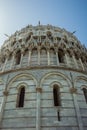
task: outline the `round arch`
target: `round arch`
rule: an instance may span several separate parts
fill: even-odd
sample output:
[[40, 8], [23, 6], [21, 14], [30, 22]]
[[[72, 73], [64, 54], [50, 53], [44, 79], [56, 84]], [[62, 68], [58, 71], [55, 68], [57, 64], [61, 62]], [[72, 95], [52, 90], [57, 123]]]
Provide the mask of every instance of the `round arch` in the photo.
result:
[[[23, 76], [33, 79], [34, 83], [36, 86], [37, 88], [37, 82], [36, 78], [32, 75], [27, 73], [21, 73], [17, 75], [12, 78], [8, 83], [7, 88], [7, 92], [9, 90], [13, 82], [17, 80], [16, 79], [23, 77]], [[24, 82], [23, 81], [23, 83], [24, 83]]]
[[55, 81], [51, 83], [50, 86], [50, 87], [54, 87], [52, 86], [56, 85], [60, 88], [62, 88], [63, 87], [61, 83], [57, 81]]
[[[46, 78], [53, 75], [56, 75], [62, 77], [65, 81], [66, 79], [66, 81], [68, 85], [68, 86], [72, 86], [72, 84], [70, 80], [67, 76], [62, 73], [57, 72], [59, 73], [55, 72], [50, 72], [52, 73], [48, 73], [43, 76], [40, 82], [40, 85], [41, 87], [45, 79]], [[60, 82], [55, 81], [58, 83]]]
[[[74, 83], [75, 87], [77, 82], [82, 80], [87, 82], [87, 77], [83, 76], [77, 76], [74, 81]], [[84, 85], [85, 84], [81, 85], [80, 87]]]
[[87, 81], [87, 77], [83, 76], [77, 76], [75, 80], [76, 81], [80, 80], [81, 79]]
[[18, 84], [16, 88], [17, 88], [18, 91], [21, 87], [25, 86], [23, 87], [27, 88], [28, 84], [24, 82], [22, 82]]
[[87, 85], [81, 85], [81, 91], [83, 88], [87, 89]]

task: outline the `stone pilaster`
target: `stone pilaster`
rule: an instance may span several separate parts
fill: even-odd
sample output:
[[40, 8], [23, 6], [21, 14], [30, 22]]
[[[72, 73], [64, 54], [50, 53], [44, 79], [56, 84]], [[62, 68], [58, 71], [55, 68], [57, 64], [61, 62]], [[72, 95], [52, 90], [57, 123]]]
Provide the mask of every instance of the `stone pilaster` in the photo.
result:
[[2, 100], [0, 108], [0, 127], [1, 125], [3, 116], [5, 105], [7, 99], [8, 93], [9, 92], [5, 91], [4, 90]]
[[6, 79], [6, 83], [4, 85], [6, 86], [2, 86], [6, 89], [3, 91], [2, 103], [1, 101], [0, 112], [0, 126], [1, 126], [3, 115], [5, 107], [6, 99], [7, 101], [8, 92], [6, 88], [7, 87], [7, 83], [9, 75], [8, 75]]
[[77, 97], [76, 93], [73, 93], [73, 96], [74, 104], [76, 112], [78, 124], [79, 130], [84, 130], [83, 127], [83, 125], [81, 117], [80, 111], [77, 99]]
[[42, 88], [41, 87], [37, 87], [36, 89], [37, 93], [37, 104], [36, 108], [37, 106], [36, 115], [36, 130], [41, 130], [41, 96]]
[[79, 105], [77, 99], [77, 90], [74, 85], [74, 81], [72, 73], [70, 73], [71, 80], [72, 86], [70, 89], [70, 91], [73, 97], [73, 100], [76, 113], [77, 121], [79, 129], [79, 130], [83, 130], [83, 125], [81, 117]]

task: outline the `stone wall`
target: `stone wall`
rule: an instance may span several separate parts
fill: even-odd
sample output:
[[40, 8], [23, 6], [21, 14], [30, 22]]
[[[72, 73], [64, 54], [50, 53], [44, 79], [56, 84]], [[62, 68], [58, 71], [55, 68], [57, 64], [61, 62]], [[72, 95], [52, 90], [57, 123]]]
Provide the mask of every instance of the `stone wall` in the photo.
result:
[[[39, 68], [40, 69], [33, 69], [21, 71], [20, 70], [16, 72], [9, 72], [9, 74], [3, 74], [0, 79], [1, 79], [0, 84], [0, 100], [2, 108], [1, 121], [1, 130], [15, 130], [19, 129], [26, 130], [30, 129], [33, 130], [72, 130], [86, 130], [87, 128], [86, 122], [87, 120], [87, 106], [83, 92], [81, 89], [81, 86], [86, 86], [87, 84], [87, 77], [83, 73], [75, 72], [71, 71], [75, 89], [76, 87], [77, 91], [71, 91], [72, 87], [72, 78], [70, 77], [70, 73], [68, 70], [48, 69], [43, 69], [43, 70]], [[24, 106], [25, 107], [21, 108], [16, 107], [17, 101], [18, 90], [21, 85], [25, 85], [25, 93]], [[56, 107], [54, 106], [53, 95], [53, 84], [57, 84], [60, 88], [61, 105], [60, 107]], [[59, 111], [60, 112], [60, 116], [61, 120], [59, 122], [57, 112]], [[8, 92], [7, 96], [4, 91], [5, 91], [9, 91]], [[3, 93], [3, 91], [4, 92], [4, 96]]]

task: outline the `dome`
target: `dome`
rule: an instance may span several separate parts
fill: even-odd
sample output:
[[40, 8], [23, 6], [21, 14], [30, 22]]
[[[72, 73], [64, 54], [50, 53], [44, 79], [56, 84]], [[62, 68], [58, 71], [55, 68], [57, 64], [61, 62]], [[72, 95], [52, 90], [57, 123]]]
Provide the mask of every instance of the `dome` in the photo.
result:
[[[5, 72], [7, 67], [7, 70], [15, 68], [13, 66], [19, 65], [20, 62], [22, 62], [21, 59], [21, 53], [24, 57], [29, 54], [28, 53], [28, 51], [30, 55], [30, 59], [26, 59], [28, 60], [26, 66], [27, 66], [47, 65], [63, 67], [68, 68], [72, 68], [80, 70], [86, 70], [87, 54], [87, 49], [83, 46], [82, 46], [80, 42], [73, 34], [69, 32], [64, 29], [50, 25], [40, 25], [36, 26], [28, 25], [28, 26], [24, 28], [19, 31], [16, 31], [13, 35], [9, 37], [9, 39], [5, 41], [1, 48], [0, 53], [0, 57], [1, 71], [3, 68], [3, 64], [8, 61], [9, 62], [11, 61], [13, 56], [14, 56], [14, 58], [13, 65], [8, 67], [5, 66], [4, 70]], [[34, 56], [37, 56], [36, 61], [35, 63], [34, 59]], [[43, 60], [40, 56], [43, 52]], [[20, 67], [25, 67], [25, 65], [22, 64]], [[49, 56], [49, 60], [48, 62], [48, 58]]]
[[64, 29], [50, 25], [40, 25], [35, 26], [29, 25], [19, 31], [17, 31], [5, 41], [0, 50], [0, 130], [59, 130], [87, 130], [87, 50], [73, 34], [69, 32]]

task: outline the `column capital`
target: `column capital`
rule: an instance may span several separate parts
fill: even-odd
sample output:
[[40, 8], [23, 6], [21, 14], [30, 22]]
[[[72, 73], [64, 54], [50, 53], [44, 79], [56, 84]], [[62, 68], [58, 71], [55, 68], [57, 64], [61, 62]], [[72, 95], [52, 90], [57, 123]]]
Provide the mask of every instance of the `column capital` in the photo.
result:
[[6, 96], [8, 96], [8, 91], [6, 89], [4, 92], [3, 90], [3, 95]]
[[55, 47], [55, 52], [58, 53], [58, 49], [59, 48]]
[[73, 87], [70, 88], [70, 92], [71, 94], [75, 93], [76, 94], [77, 93], [77, 89]]
[[41, 93], [42, 92], [42, 88], [40, 87], [36, 87], [36, 91]]

